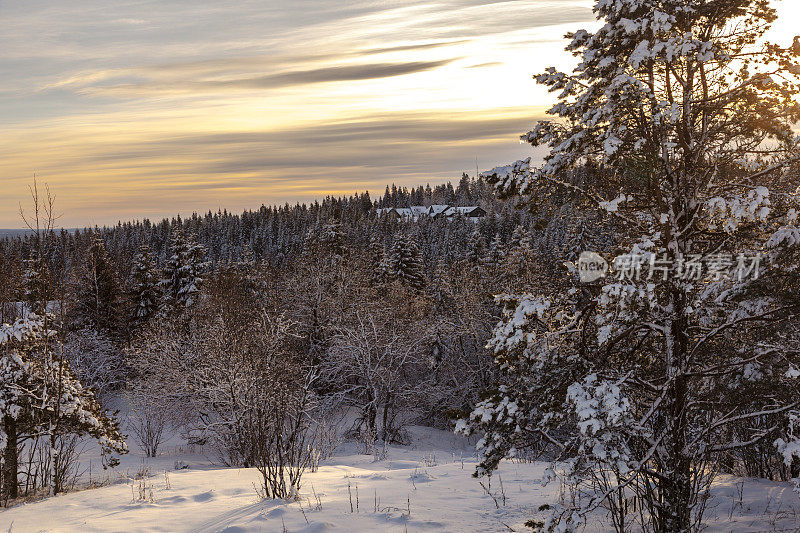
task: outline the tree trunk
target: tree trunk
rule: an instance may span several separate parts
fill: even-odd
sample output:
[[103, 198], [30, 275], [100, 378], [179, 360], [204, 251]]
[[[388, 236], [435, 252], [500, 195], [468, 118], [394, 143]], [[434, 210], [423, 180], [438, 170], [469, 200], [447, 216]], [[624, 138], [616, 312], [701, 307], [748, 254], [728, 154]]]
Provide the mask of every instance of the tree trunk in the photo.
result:
[[17, 476], [18, 472], [18, 436], [17, 421], [13, 418], [9, 416], [4, 416], [3, 421], [3, 426], [6, 437], [6, 442], [4, 454], [3, 486], [5, 490], [7, 498], [14, 499], [18, 497], [18, 480]]
[[382, 416], [382, 435], [381, 439], [384, 443], [388, 443], [390, 430], [390, 421], [389, 419], [390, 403], [392, 400], [392, 394], [388, 392], [386, 400], [384, 404]]
[[685, 296], [679, 288], [673, 288], [671, 296], [674, 312], [667, 324], [666, 333], [666, 361], [667, 378], [672, 380], [667, 397], [664, 425], [661, 429], [666, 435], [661, 467], [663, 472], [661, 487], [663, 503], [659, 510], [658, 525], [663, 533], [681, 533], [689, 531], [691, 522], [692, 490], [691, 460], [686, 449], [688, 434], [688, 422], [686, 410], [689, 390], [686, 375], [688, 360], [688, 346]]
[[661, 486], [663, 501], [663, 506], [661, 510], [660, 524], [664, 533], [682, 533], [689, 531], [691, 520], [691, 503], [692, 499], [691, 462], [685, 451], [687, 429], [686, 425], [685, 406], [687, 387], [684, 379], [678, 378], [674, 386], [667, 416], [668, 422], [666, 430], [669, 436], [666, 443], [664, 460], [662, 465], [665, 469]]
[[371, 400], [367, 406], [367, 411], [365, 416], [365, 420], [368, 430], [373, 437], [377, 439], [377, 409], [374, 400]]
[[59, 466], [60, 460], [57, 447], [57, 439], [55, 431], [55, 426], [51, 421], [49, 432], [49, 453], [51, 468], [50, 491], [49, 495], [54, 496], [61, 492], [61, 479]]

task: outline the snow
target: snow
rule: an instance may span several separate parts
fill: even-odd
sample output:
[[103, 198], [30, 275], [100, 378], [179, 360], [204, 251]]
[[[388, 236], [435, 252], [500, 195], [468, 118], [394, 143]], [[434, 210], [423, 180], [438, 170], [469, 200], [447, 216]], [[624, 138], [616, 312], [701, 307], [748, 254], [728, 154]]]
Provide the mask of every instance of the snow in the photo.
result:
[[[103, 474], [109, 481], [108, 486], [70, 493], [0, 511], [0, 531], [27, 532], [109, 532], [122, 530], [132, 532], [301, 532], [346, 531], [351, 533], [379, 531], [395, 532], [456, 531], [487, 532], [507, 531], [506, 525], [517, 531], [525, 531], [524, 522], [535, 516], [539, 505], [559, 503], [558, 483], [540, 484], [550, 463], [505, 460], [490, 480], [472, 478], [477, 461], [472, 451], [474, 442], [444, 431], [418, 426], [409, 427], [410, 446], [389, 446], [386, 460], [359, 453], [360, 446], [352, 442], [343, 444], [335, 457], [323, 462], [317, 472], [305, 474], [300, 501], [260, 500], [254, 492], [260, 477], [255, 469], [217, 467], [212, 463], [209, 450], [189, 447], [174, 435], [158, 458], [144, 459], [131, 442], [132, 453], [124, 457], [120, 466]], [[800, 509], [800, 503], [790, 484], [720, 475], [707, 511], [708, 532], [753, 531], [792, 526]], [[609, 525], [600, 510], [589, 518], [586, 532], [608, 531]], [[139, 481], [133, 478], [146, 467], [149, 473], [144, 477], [145, 500], [138, 500]], [[98, 461], [94, 461], [94, 481], [98, 480]], [[174, 470], [176, 464], [188, 464], [188, 469]]]
[[713, 220], [709, 227], [713, 229], [719, 226], [725, 231], [729, 233], [735, 232], [742, 221], [765, 221], [769, 215], [771, 202], [769, 198], [770, 192], [766, 187], [759, 186], [750, 190], [746, 198], [738, 197], [727, 198], [715, 197], [707, 201], [707, 207], [709, 215]]
[[618, 211], [620, 203], [632, 200], [632, 197], [621, 194], [618, 197], [610, 201], [603, 201], [599, 202], [599, 207], [605, 210], [610, 213], [615, 213]]
[[767, 248], [790, 247], [800, 244], [800, 228], [792, 226], [784, 226], [775, 232], [767, 241], [765, 245]]
[[[491, 492], [501, 499], [500, 484], [501, 478], [507, 501], [497, 506], [472, 475], [476, 465], [472, 442], [451, 433], [422, 427], [411, 427], [412, 446], [390, 446], [386, 460], [375, 461], [374, 456], [359, 454], [354, 443], [344, 444], [339, 455], [325, 462], [317, 472], [305, 474], [299, 502], [259, 500], [254, 489], [260, 481], [256, 469], [214, 467], [202, 453], [187, 454], [187, 447], [176, 444], [166, 448], [163, 456], [147, 460], [136, 454], [124, 458], [122, 465], [109, 474], [112, 484], [105, 487], [66, 494], [36, 503], [25, 504], [0, 512], [0, 530], [65, 532], [70, 531], [91, 531], [240, 532], [304, 531], [500, 531], [505, 523], [519, 530], [534, 511], [533, 504], [554, 498], [558, 487], [544, 489], [536, 485], [544, 470], [544, 464], [506, 462], [492, 479]], [[131, 479], [144, 463], [152, 473], [145, 478], [146, 501], [136, 501], [139, 481]], [[179, 460], [189, 464], [189, 469], [176, 471], [173, 464]], [[353, 512], [349, 509], [352, 496]]]

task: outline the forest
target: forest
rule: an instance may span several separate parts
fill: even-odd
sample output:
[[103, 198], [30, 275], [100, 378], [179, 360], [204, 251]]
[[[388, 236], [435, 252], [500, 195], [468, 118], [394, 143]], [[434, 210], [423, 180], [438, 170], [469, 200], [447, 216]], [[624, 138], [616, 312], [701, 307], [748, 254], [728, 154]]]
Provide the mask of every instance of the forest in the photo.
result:
[[[24, 350], [36, 351], [42, 342], [52, 342], [61, 364], [96, 399], [125, 395], [137, 416], [134, 434], [153, 457], [166, 427], [180, 426], [191, 442], [212, 443], [224, 465], [260, 465], [250, 441], [259, 418], [288, 417], [282, 424], [332, 423], [334, 414], [349, 406], [360, 413], [347, 434], [370, 443], [403, 443], [403, 426], [421, 420], [438, 428], [451, 428], [495, 379], [485, 341], [499, 317], [492, 295], [507, 290], [523, 290], [542, 274], [532, 258], [551, 256], [587, 236], [582, 224], [570, 227], [570, 206], [558, 206], [556, 218], [519, 210], [496, 197], [484, 181], [463, 175], [459, 183], [411, 190], [393, 187], [374, 203], [367, 194], [344, 198], [327, 198], [318, 204], [267, 208], [235, 215], [222, 212], [152, 223], [147, 221], [71, 231], [48, 230], [51, 204], [37, 186], [40, 230], [2, 241], [2, 323], [16, 324], [29, 309], [49, 318], [35, 330], [54, 329], [53, 338], [26, 332]], [[13, 442], [24, 454], [5, 453], [5, 500], [38, 491], [56, 476], [73, 481], [76, 464], [70, 454], [60, 454], [64, 466], [51, 466], [37, 459], [48, 433], [34, 429], [45, 420], [31, 420], [32, 427], [18, 427]], [[463, 217], [448, 219], [395, 220], [376, 215], [376, 207], [439, 203], [486, 205], [490, 215], [475, 223]], [[68, 423], [56, 433], [57, 446], [69, 448], [86, 430]], [[240, 418], [255, 406], [273, 406], [245, 424]], [[285, 498], [292, 486], [266, 487], [269, 494]], [[289, 388], [274, 399], [278, 383]], [[107, 429], [119, 437], [113, 422]], [[13, 465], [21, 469], [15, 481]]]

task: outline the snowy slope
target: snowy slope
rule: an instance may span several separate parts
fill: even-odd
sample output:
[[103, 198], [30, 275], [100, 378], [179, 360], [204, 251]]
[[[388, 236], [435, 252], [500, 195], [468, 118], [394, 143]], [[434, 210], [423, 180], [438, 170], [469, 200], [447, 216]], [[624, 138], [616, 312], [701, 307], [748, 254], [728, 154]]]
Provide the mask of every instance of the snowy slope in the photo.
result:
[[[542, 473], [543, 465], [507, 463], [492, 483], [492, 492], [497, 492], [500, 509], [471, 475], [475, 464], [467, 442], [451, 434], [423, 428], [414, 428], [415, 443], [409, 447], [390, 447], [387, 460], [375, 461], [374, 456], [357, 454], [353, 443], [342, 446], [344, 454], [329, 460], [316, 472], [305, 475], [301, 502], [259, 501], [254, 488], [260, 482], [255, 469], [210, 468], [200, 455], [185, 455], [189, 470], [173, 471], [175, 455], [149, 461], [151, 474], [146, 479], [146, 501], [138, 501], [139, 481], [123, 478], [124, 473], [133, 478], [136, 471], [134, 457], [128, 457], [116, 474], [121, 479], [110, 486], [63, 495], [43, 501], [19, 506], [0, 513], [0, 531], [54, 531], [203, 531], [214, 532], [263, 531], [318, 531], [335, 530], [362, 531], [490, 531], [508, 530], [502, 523], [519, 526], [531, 516], [531, 502], [548, 500], [556, 489], [537, 487], [534, 481]], [[505, 506], [498, 485], [500, 478], [506, 493]]]
[[[296, 532], [345, 531], [350, 533], [378, 531], [401, 532], [529, 531], [523, 525], [541, 504], [555, 502], [560, 498], [557, 483], [543, 488], [537, 483], [545, 464], [506, 462], [491, 482], [492, 498], [471, 474], [475, 464], [468, 442], [449, 433], [418, 427], [412, 430], [413, 444], [407, 447], [391, 447], [385, 460], [375, 461], [373, 456], [357, 454], [355, 444], [343, 444], [339, 455], [325, 462], [318, 472], [306, 474], [301, 502], [259, 501], [254, 488], [259, 483], [257, 470], [213, 467], [201, 454], [190, 454], [178, 444], [167, 448], [164, 456], [147, 462], [150, 472], [144, 483], [146, 501], [138, 501], [140, 482], [131, 478], [142, 466], [142, 459], [133, 452], [111, 476], [112, 485], [63, 495], [40, 502], [22, 505], [0, 512], [0, 531], [27, 532], [118, 531], [191, 532]], [[709, 531], [761, 531], [800, 526], [800, 502], [786, 484], [722, 476], [708, 510]], [[609, 530], [599, 514], [589, 531]], [[175, 459], [189, 463], [190, 469], [174, 471]]]

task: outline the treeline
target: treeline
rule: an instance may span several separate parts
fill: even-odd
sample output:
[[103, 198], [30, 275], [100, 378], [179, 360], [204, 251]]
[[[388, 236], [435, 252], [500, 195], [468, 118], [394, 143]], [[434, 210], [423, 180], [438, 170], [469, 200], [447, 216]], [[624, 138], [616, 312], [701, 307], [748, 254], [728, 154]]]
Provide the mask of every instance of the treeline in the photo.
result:
[[[309, 235], [334, 222], [341, 227], [343, 245], [364, 250], [377, 243], [387, 249], [391, 248], [397, 235], [406, 234], [413, 238], [420, 250], [425, 276], [432, 277], [437, 264], [452, 265], [469, 257], [488, 256], [480, 260], [494, 260], [513, 244], [515, 229], [530, 232], [532, 244], [540, 252], [573, 247], [569, 241], [582, 238], [582, 222], [570, 222], [564, 213], [541, 212], [537, 214], [516, 209], [510, 203], [499, 200], [484, 181], [471, 179], [464, 174], [456, 187], [449, 183], [438, 186], [412, 189], [388, 187], [385, 195], [373, 202], [368, 193], [339, 198], [329, 197], [309, 205], [302, 204], [267, 207], [235, 214], [222, 211], [183, 218], [179, 217], [153, 222], [147, 220], [119, 223], [114, 227], [90, 228], [72, 231], [58, 230], [38, 238], [33, 233], [0, 240], [0, 276], [4, 281], [0, 291], [0, 321], [8, 322], [16, 315], [9, 303], [19, 301], [25, 261], [40, 254], [51, 287], [63, 294], [81, 290], [75, 286], [99, 253], [108, 254], [109, 266], [122, 293], [129, 294], [136, 282], [137, 261], [143, 246], [157, 271], [167, 267], [174, 254], [175, 237], [179, 232], [203, 249], [203, 268], [206, 272], [245, 260], [273, 269], [287, 269], [304, 252]], [[376, 218], [374, 212], [377, 206], [429, 205], [441, 202], [456, 205], [480, 205], [489, 214], [476, 224], [464, 219], [446, 220], [423, 219], [413, 223]], [[105, 250], [96, 249], [100, 243]]]
[[[513, 210], [506, 202], [499, 201], [485, 182], [463, 176], [456, 188], [450, 183], [438, 186], [412, 189], [387, 186], [385, 195], [374, 202], [368, 193], [339, 198], [329, 197], [314, 203], [277, 206], [263, 206], [259, 209], [238, 214], [221, 211], [156, 221], [144, 220], [119, 223], [111, 227], [81, 229], [74, 231], [59, 230], [50, 236], [44, 259], [52, 271], [66, 271], [81, 263], [96, 234], [100, 235], [117, 268], [124, 277], [128, 275], [141, 245], [148, 246], [158, 267], [169, 259], [169, 242], [174, 229], [181, 228], [207, 250], [207, 258], [212, 268], [219, 264], [239, 261], [243, 253], [251, 254], [257, 262], [278, 266], [302, 252], [307, 232], [319, 225], [333, 220], [343, 225], [348, 241], [355, 245], [366, 246], [375, 233], [388, 245], [399, 226], [388, 221], [375, 225], [372, 217], [375, 207], [389, 206], [428, 205], [441, 202], [456, 205], [481, 205], [491, 214], [479, 229], [489, 241], [499, 232], [506, 243], [516, 226], [521, 224], [530, 228], [535, 220]], [[420, 229], [418, 233], [430, 234], [430, 239], [420, 239], [423, 256], [426, 262], [435, 264], [438, 259], [455, 260], [466, 254], [466, 238], [474, 228], [462, 221], [457, 224], [440, 224]], [[0, 240], [4, 269], [9, 269], [30, 256], [36, 244], [34, 235], [28, 234]]]

